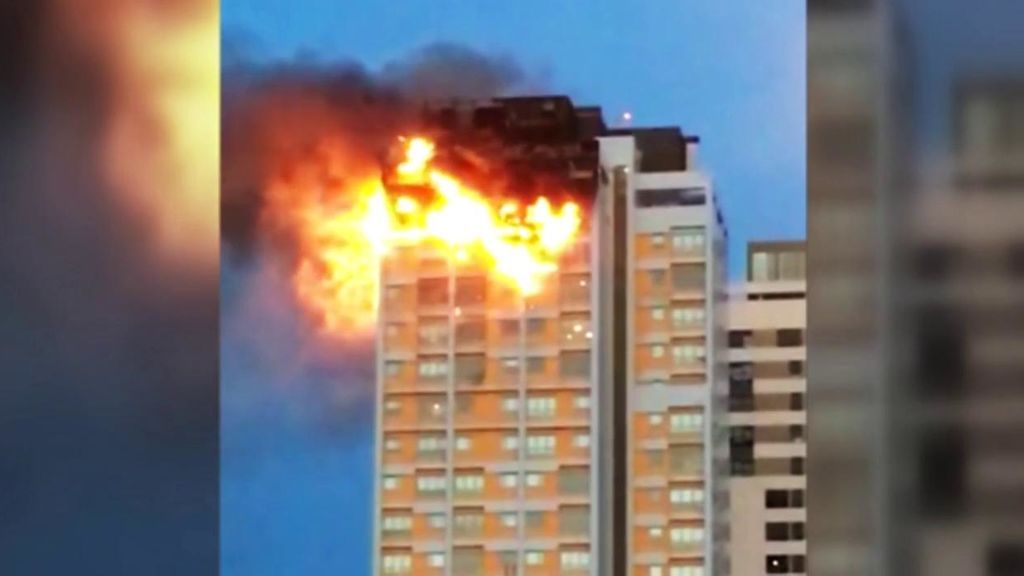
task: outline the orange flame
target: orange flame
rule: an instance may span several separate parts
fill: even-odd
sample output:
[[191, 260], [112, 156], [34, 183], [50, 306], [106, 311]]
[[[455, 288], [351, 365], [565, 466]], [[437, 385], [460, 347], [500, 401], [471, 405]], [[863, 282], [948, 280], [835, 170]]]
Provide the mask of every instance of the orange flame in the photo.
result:
[[[395, 246], [431, 244], [440, 249], [456, 264], [471, 262], [482, 264], [498, 278], [508, 281], [526, 296], [540, 291], [544, 277], [557, 270], [557, 257], [573, 242], [581, 224], [580, 206], [569, 201], [556, 209], [544, 196], [524, 208], [513, 202], [496, 203], [485, 194], [462, 183], [457, 177], [433, 166], [435, 144], [423, 137], [404, 140], [404, 159], [395, 169], [397, 180], [404, 184], [427, 184], [437, 195], [427, 203], [404, 195], [392, 199], [378, 179], [369, 178], [344, 190], [328, 190], [323, 197], [348, 196], [350, 203], [332, 211], [322, 199], [297, 208], [300, 217], [301, 255], [294, 277], [295, 289], [301, 301], [321, 317], [326, 331], [361, 331], [375, 324], [381, 263]], [[286, 183], [278, 195], [292, 194], [294, 183]]]

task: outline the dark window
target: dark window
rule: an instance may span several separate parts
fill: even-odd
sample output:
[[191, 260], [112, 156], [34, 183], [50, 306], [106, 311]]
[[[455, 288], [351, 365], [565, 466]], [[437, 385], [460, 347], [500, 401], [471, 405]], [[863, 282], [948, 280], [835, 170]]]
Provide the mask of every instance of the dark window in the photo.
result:
[[917, 329], [916, 384], [924, 395], [931, 397], [942, 397], [955, 396], [962, 390], [966, 377], [965, 330], [960, 319], [950, 310], [940, 305], [931, 305], [920, 309]]
[[788, 371], [790, 375], [795, 376], [802, 376], [804, 373], [804, 361], [790, 361], [788, 364]]
[[919, 474], [921, 485], [921, 504], [927, 518], [943, 518], [958, 515], [964, 506], [966, 479], [966, 446], [963, 432], [953, 427], [942, 429], [933, 429], [924, 434], [920, 451]]
[[421, 305], [448, 305], [448, 279], [444, 278], [422, 278], [418, 280], [417, 289], [418, 303]]
[[805, 472], [805, 463], [804, 458], [792, 458], [790, 461], [790, 470], [791, 474], [803, 476]]
[[776, 332], [776, 343], [778, 347], [798, 347], [803, 345], [803, 331], [799, 329], [783, 329]]
[[486, 279], [483, 277], [461, 277], [456, 279], [455, 294], [455, 303], [458, 305], [470, 305], [483, 304], [486, 300]]
[[790, 557], [790, 572], [794, 574], [802, 574], [806, 572], [806, 557], [802, 555], [795, 555]]
[[662, 189], [636, 190], [636, 207], [641, 208], [672, 206], [695, 206], [705, 204], [706, 199], [703, 188], [696, 187], [692, 188]]
[[785, 522], [770, 522], [765, 525], [765, 539], [768, 541], [786, 541], [790, 540], [790, 524]]
[[766, 557], [766, 572], [769, 574], [784, 574], [789, 573], [789, 557], [780, 555], [772, 555]]
[[805, 540], [805, 526], [803, 522], [795, 522], [790, 525], [790, 535], [791, 539], [797, 541], [801, 541]]
[[751, 331], [729, 331], [729, 348], [745, 348], [747, 340], [751, 335]]
[[730, 428], [730, 456], [732, 475], [737, 476], [750, 476], [754, 474], [754, 455], [753, 451], [754, 441], [754, 428], [751, 426], [735, 426]]
[[804, 508], [804, 490], [797, 490], [792, 490], [790, 493], [790, 506], [794, 508]]
[[765, 495], [765, 507], [769, 509], [774, 509], [789, 508], [789, 491], [785, 490], [766, 490]]
[[730, 366], [729, 404], [730, 406], [730, 411], [739, 412], [748, 412], [754, 410], [754, 403], [752, 381], [752, 365], [749, 363], [738, 363]]
[[805, 427], [802, 425], [791, 425], [789, 430], [790, 434], [790, 439], [793, 441], [797, 441], [801, 442], [805, 440]]
[[790, 395], [790, 409], [793, 411], [799, 411], [804, 410], [804, 394], [800, 393], [794, 393]]

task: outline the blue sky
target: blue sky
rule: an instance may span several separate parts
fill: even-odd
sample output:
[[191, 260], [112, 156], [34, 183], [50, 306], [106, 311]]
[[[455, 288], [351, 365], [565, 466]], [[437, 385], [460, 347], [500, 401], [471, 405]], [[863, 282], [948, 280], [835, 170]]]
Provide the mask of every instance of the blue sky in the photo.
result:
[[[222, 0], [222, 21], [226, 38], [244, 38], [262, 59], [285, 59], [298, 55], [361, 61], [372, 69], [432, 42], [456, 42], [485, 53], [513, 57], [530, 75], [542, 78], [549, 91], [569, 94], [577, 103], [602, 105], [609, 119], [629, 109], [636, 125], [676, 125], [702, 138], [701, 162], [712, 175], [730, 233], [730, 275], [740, 276], [747, 239], [804, 238], [806, 213], [805, 172], [805, 2], [801, 0], [519, 0], [515, 2], [416, 0], [381, 2], [326, 0]], [[252, 363], [236, 359], [254, 351], [243, 342], [223, 343], [222, 438], [222, 540], [225, 576], [369, 574], [371, 435], [366, 426], [351, 426], [327, 435]]]

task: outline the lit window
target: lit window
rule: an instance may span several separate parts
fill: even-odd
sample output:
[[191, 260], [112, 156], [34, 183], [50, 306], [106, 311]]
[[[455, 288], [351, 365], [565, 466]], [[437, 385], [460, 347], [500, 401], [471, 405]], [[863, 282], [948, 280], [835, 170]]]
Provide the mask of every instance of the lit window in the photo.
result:
[[400, 373], [401, 366], [401, 362], [397, 361], [385, 361], [385, 371], [386, 375], [391, 377], [396, 376]]
[[528, 454], [535, 455], [549, 455], [554, 453], [555, 445], [555, 437], [552, 435], [531, 435], [527, 437], [526, 450]]
[[503, 448], [510, 451], [513, 450], [517, 450], [519, 445], [519, 440], [518, 436], [512, 435], [508, 435], [503, 438]]
[[382, 521], [382, 530], [386, 532], [396, 532], [409, 531], [412, 526], [412, 519], [408, 516], [385, 516]]
[[418, 363], [418, 372], [420, 377], [432, 379], [446, 376], [448, 372], [448, 362], [444, 359], [420, 359]]
[[471, 445], [471, 440], [467, 437], [461, 436], [456, 439], [456, 449], [459, 451], [464, 451], [469, 450]]
[[519, 407], [519, 403], [518, 398], [512, 397], [507, 397], [502, 400], [502, 407], [503, 411], [508, 412], [514, 412], [518, 411]]
[[648, 570], [648, 576], [663, 576], [663, 570], [662, 566], [650, 566]]
[[654, 426], [660, 426], [663, 421], [663, 416], [660, 414], [649, 414], [648, 419], [649, 425]]
[[672, 245], [675, 250], [682, 251], [696, 251], [702, 249], [705, 243], [704, 231], [699, 228], [680, 228], [672, 230]]
[[513, 528], [517, 526], [518, 522], [516, 513], [502, 513], [500, 519], [501, 517], [501, 522], [504, 527]]
[[382, 563], [384, 573], [389, 574], [399, 574], [408, 573], [411, 569], [411, 557], [407, 554], [388, 554], [383, 557]]
[[544, 560], [544, 553], [537, 551], [527, 551], [525, 554], [525, 563], [528, 565], [535, 566], [543, 564]]
[[442, 476], [423, 476], [417, 478], [417, 490], [421, 492], [440, 492], [445, 490], [447, 485], [446, 478]]
[[455, 476], [455, 490], [458, 492], [482, 492], [484, 481], [482, 476], [478, 474], [463, 474]]
[[444, 567], [445, 562], [445, 558], [443, 553], [430, 553], [427, 557], [427, 561], [429, 566], [435, 568], [440, 568]]
[[650, 353], [653, 358], [662, 358], [664, 355], [665, 349], [664, 351], [664, 346], [660, 345], [654, 345], [650, 347]]
[[662, 307], [651, 307], [650, 310], [650, 315], [652, 320], [659, 321], [663, 320], [665, 317], [665, 309]]
[[672, 489], [669, 496], [671, 503], [676, 505], [697, 504], [703, 502], [704, 494], [703, 489], [689, 488], [684, 488], [680, 489]]
[[527, 399], [527, 412], [530, 417], [554, 417], [556, 409], [556, 400], [552, 397], [533, 397]]
[[681, 527], [679, 528], [672, 528], [670, 532], [670, 539], [673, 544], [689, 544], [702, 542], [704, 537], [704, 532], [703, 528], [697, 527]]
[[590, 407], [590, 395], [579, 395], [574, 400], [574, 405], [576, 409], [581, 410], [588, 410]]
[[590, 438], [589, 434], [578, 434], [574, 436], [573, 445], [577, 448], [588, 448], [590, 445]]
[[400, 449], [400, 443], [398, 439], [393, 438], [389, 438], [385, 440], [385, 451], [396, 451]]
[[532, 487], [540, 487], [543, 483], [543, 475], [535, 473], [530, 473], [526, 475], [526, 482], [527, 486]]
[[398, 478], [391, 476], [387, 476], [383, 478], [382, 486], [384, 490], [388, 490], [388, 491], [397, 489], [398, 485]]
[[655, 233], [651, 235], [651, 242], [653, 246], [660, 246], [664, 245], [665, 238], [664, 234], [659, 233]]
[[670, 576], [703, 576], [704, 572], [703, 567], [697, 566], [674, 566], [670, 568]]
[[400, 401], [396, 400], [387, 400], [385, 403], [385, 411], [390, 412], [395, 412], [400, 410], [401, 406]]
[[584, 570], [589, 568], [590, 560], [590, 556], [588, 552], [584, 551], [565, 551], [560, 553], [560, 563], [562, 570]]
[[676, 413], [671, 415], [670, 420], [670, 425], [672, 432], [678, 433], [687, 432], [698, 431], [702, 428], [703, 422], [703, 415], [699, 413]]
[[518, 482], [518, 478], [517, 474], [513, 473], [504, 473], [506, 474], [501, 474], [500, 479], [501, 486], [505, 488], [512, 488], [516, 487]]
[[703, 360], [705, 353], [705, 349], [703, 345], [689, 344], [678, 344], [672, 346], [672, 350], [673, 360], [676, 365], [681, 364], [690, 363]]
[[427, 516], [428, 525], [432, 528], [437, 529], [441, 529], [445, 527], [447, 523], [446, 520], [446, 516], [442, 513], [432, 513]]
[[659, 527], [650, 527], [648, 530], [649, 537], [654, 538], [661, 538], [663, 535], [663, 528]]

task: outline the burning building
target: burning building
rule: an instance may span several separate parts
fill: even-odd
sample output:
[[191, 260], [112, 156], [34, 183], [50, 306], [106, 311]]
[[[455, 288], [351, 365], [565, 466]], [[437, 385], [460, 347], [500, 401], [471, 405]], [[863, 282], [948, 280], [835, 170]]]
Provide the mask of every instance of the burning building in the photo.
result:
[[697, 140], [673, 128], [608, 130], [599, 108], [575, 106], [568, 98], [551, 96], [450, 103], [425, 109], [419, 136], [406, 139], [385, 159], [382, 182], [367, 193], [358, 227], [380, 258], [375, 319], [377, 326], [377, 467], [373, 557], [375, 574], [459, 575], [628, 574], [647, 576], [695, 576], [714, 573], [725, 558], [728, 431], [724, 421], [724, 334], [720, 311], [724, 297], [725, 229], [709, 180], [693, 166]]

